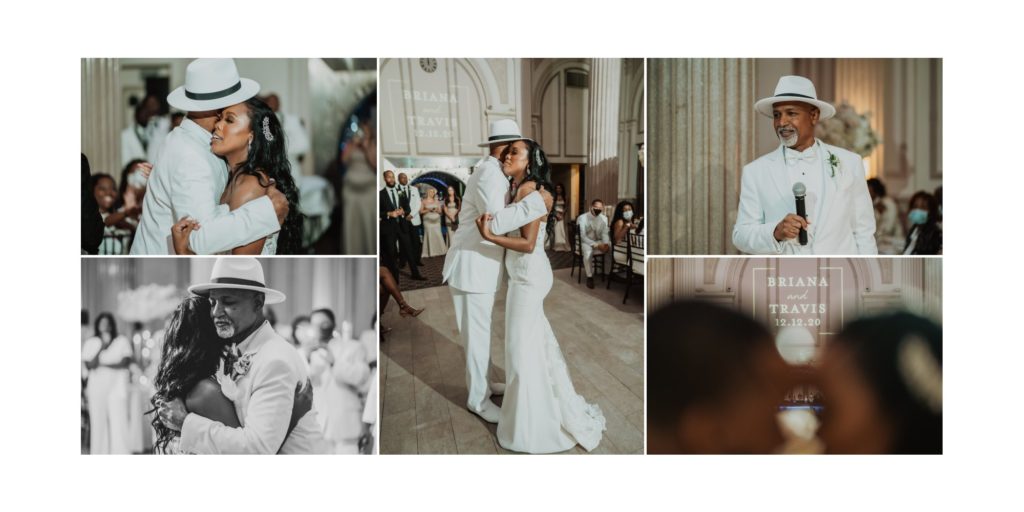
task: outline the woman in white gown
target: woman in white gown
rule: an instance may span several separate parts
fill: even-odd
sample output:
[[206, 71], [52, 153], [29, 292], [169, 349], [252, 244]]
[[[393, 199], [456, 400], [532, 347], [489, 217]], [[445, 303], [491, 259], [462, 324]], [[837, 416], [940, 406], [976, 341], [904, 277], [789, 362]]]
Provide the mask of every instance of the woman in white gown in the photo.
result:
[[128, 438], [129, 412], [128, 408], [129, 398], [130, 365], [133, 357], [133, 351], [129, 340], [124, 336], [119, 336], [113, 316], [109, 313], [103, 313], [97, 317], [95, 324], [95, 335], [84, 342], [82, 349], [82, 359], [89, 371], [86, 391], [90, 422], [90, 454], [129, 454]]
[[424, 232], [424, 237], [422, 247], [421, 256], [425, 258], [427, 257], [442, 256], [447, 253], [447, 248], [442, 231], [442, 211], [443, 205], [437, 197], [437, 190], [431, 185], [427, 190], [427, 196], [422, 200], [420, 211]]
[[[485, 215], [476, 221], [483, 238], [507, 249], [505, 263], [509, 278], [505, 315], [506, 385], [497, 432], [499, 444], [509, 450], [532, 453], [551, 453], [565, 451], [578, 444], [589, 451], [597, 447], [605, 429], [605, 418], [597, 404], [589, 404], [575, 392], [567, 365], [544, 311], [543, 302], [553, 284], [552, 270], [544, 249], [544, 238], [551, 233], [554, 217], [538, 218], [520, 229], [520, 237], [497, 236], [490, 232], [487, 221], [489, 216]], [[503, 172], [519, 184], [516, 202], [534, 189], [527, 181], [536, 182], [538, 187], [550, 190], [550, 171], [546, 157], [538, 144], [528, 139], [514, 142], [503, 160]]]
[[[246, 203], [264, 196], [269, 187], [274, 186], [285, 195], [289, 203], [289, 210], [280, 231], [264, 238], [258, 239], [244, 246], [232, 249], [231, 254], [264, 255], [302, 253], [302, 216], [300, 212], [298, 189], [291, 172], [285, 149], [285, 135], [281, 124], [274, 112], [260, 98], [254, 97], [242, 103], [230, 106], [221, 111], [211, 139], [211, 151], [227, 161], [230, 176], [217, 209], [231, 212]], [[196, 220], [186, 217], [178, 221], [171, 229], [176, 254], [194, 254], [188, 246], [189, 233], [202, 227]]]

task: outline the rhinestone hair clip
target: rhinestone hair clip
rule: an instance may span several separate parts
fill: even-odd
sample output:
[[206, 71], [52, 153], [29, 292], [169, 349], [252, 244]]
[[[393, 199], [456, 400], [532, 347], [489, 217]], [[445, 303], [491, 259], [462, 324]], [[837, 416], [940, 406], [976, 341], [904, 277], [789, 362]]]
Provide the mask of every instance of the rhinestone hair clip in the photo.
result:
[[270, 125], [270, 117], [264, 117], [262, 124], [262, 128], [263, 134], [266, 140], [270, 142], [274, 140], [274, 136], [271, 134], [269, 125]]

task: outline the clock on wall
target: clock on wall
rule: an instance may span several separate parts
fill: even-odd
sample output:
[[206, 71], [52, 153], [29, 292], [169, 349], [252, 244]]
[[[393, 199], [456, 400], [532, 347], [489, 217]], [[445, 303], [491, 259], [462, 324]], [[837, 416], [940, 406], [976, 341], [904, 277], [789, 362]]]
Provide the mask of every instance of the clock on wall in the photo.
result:
[[419, 58], [419, 64], [422, 70], [427, 73], [432, 73], [436, 71], [437, 67], [437, 59], [433, 58]]

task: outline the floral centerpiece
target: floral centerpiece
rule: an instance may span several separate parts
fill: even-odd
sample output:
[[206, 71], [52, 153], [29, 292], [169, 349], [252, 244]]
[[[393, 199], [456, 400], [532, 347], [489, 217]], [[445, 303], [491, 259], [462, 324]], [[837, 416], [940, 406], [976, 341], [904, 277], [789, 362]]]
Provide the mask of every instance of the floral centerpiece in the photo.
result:
[[852, 106], [844, 102], [837, 106], [836, 114], [832, 117], [819, 123], [817, 127], [817, 135], [823, 142], [852, 151], [863, 157], [868, 156], [879, 143], [878, 134], [871, 128], [868, 118], [869, 114], [858, 114]]
[[150, 321], [165, 318], [175, 310], [181, 301], [181, 292], [173, 285], [146, 284], [135, 289], [122, 291], [117, 294], [117, 316], [127, 322], [147, 323]]

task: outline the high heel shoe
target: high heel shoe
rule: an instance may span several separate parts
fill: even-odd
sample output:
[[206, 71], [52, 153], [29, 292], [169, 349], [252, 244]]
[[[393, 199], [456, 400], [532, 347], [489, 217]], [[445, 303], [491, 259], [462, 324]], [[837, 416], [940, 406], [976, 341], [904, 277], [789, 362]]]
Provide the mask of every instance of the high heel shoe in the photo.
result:
[[414, 308], [403, 302], [404, 303], [399, 304], [400, 308], [400, 316], [405, 317], [411, 316], [415, 317], [422, 313], [423, 309], [418, 309]]

